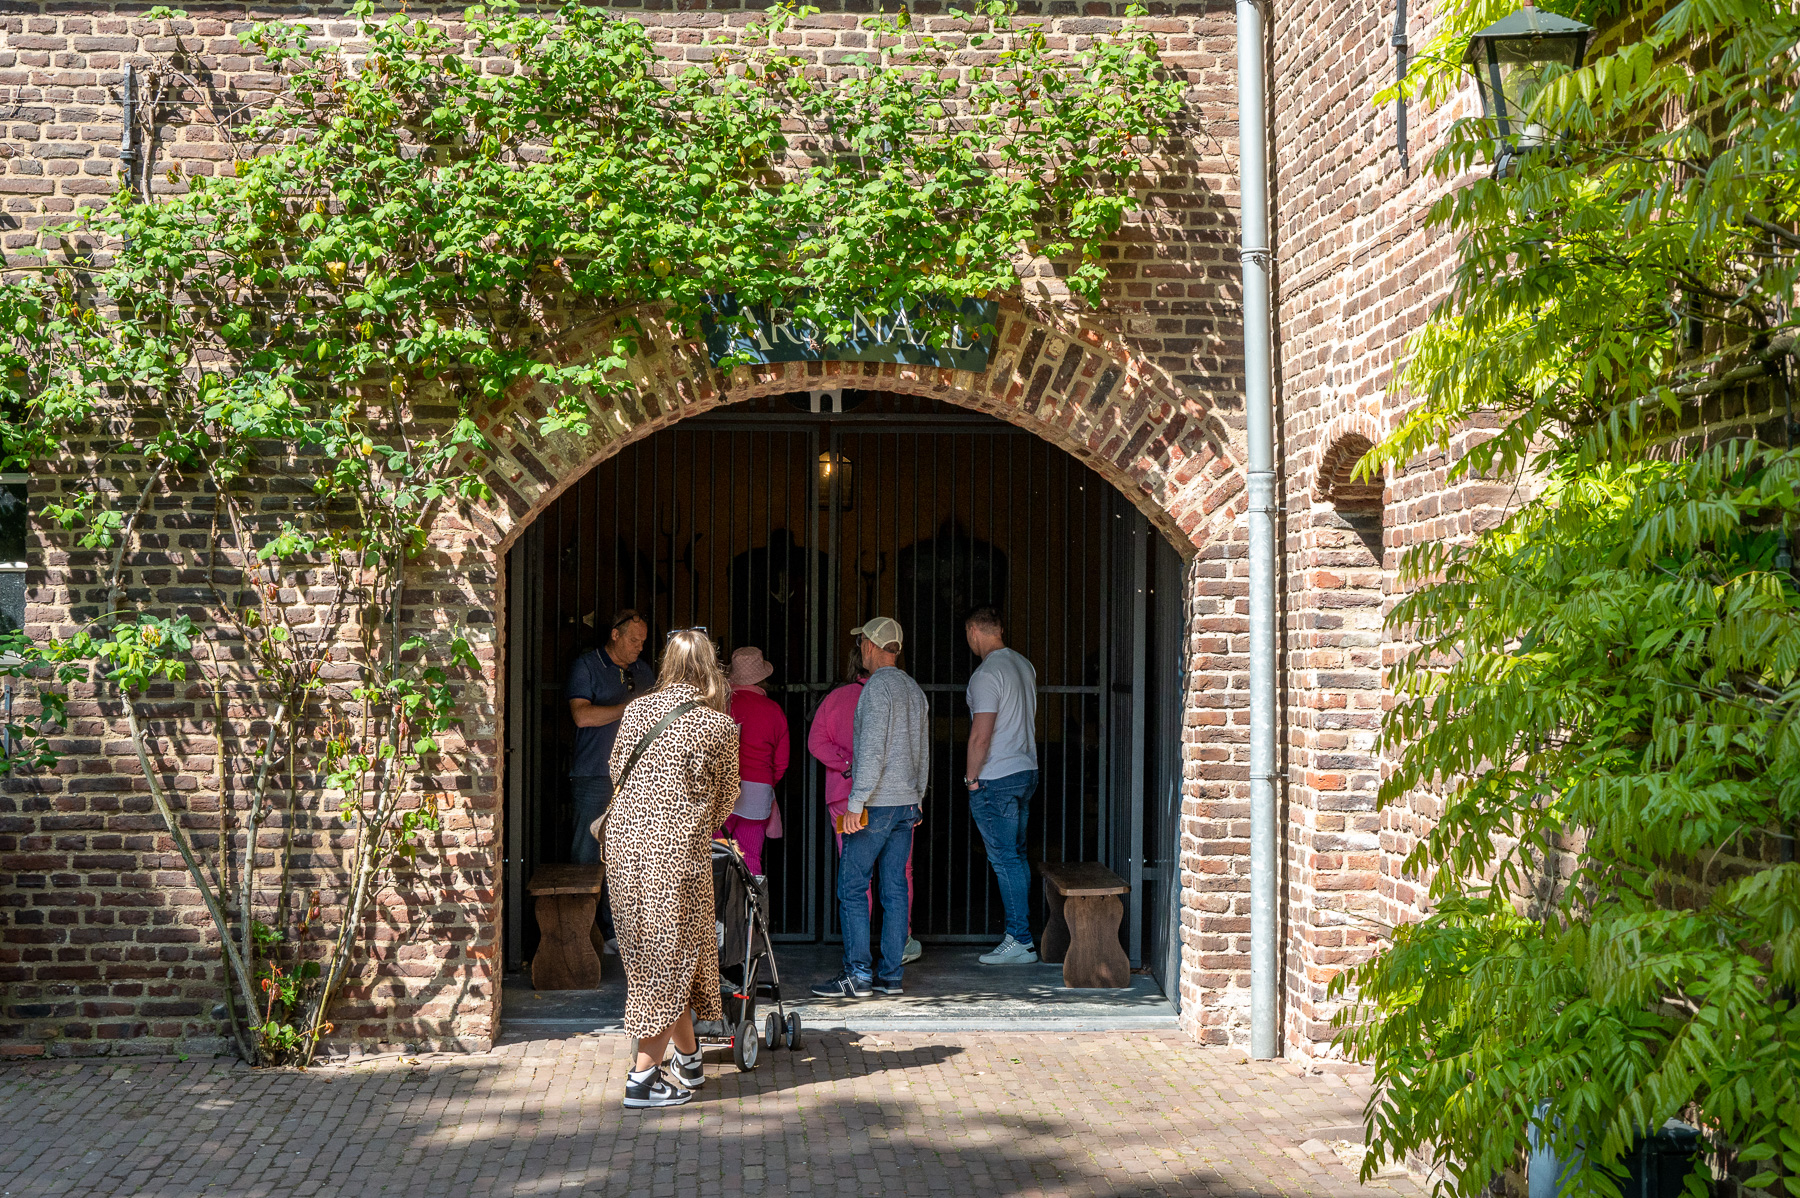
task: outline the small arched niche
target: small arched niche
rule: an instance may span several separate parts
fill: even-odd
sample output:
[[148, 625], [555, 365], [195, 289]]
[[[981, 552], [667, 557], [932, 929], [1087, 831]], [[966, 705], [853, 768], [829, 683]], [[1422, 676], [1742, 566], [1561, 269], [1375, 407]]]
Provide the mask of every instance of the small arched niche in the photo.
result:
[[1373, 439], [1361, 432], [1347, 431], [1330, 441], [1320, 459], [1314, 499], [1330, 506], [1362, 543], [1371, 560], [1367, 564], [1378, 568], [1383, 564], [1382, 513], [1386, 487], [1378, 474], [1372, 478], [1359, 475], [1358, 468], [1374, 447]]

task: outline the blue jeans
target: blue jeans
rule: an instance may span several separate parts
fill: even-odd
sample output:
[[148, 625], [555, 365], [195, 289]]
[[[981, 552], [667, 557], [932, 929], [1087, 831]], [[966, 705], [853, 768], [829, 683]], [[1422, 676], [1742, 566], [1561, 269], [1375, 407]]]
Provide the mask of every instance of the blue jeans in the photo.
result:
[[988, 858], [997, 877], [1006, 919], [1006, 933], [1023, 946], [1034, 944], [1029, 925], [1030, 870], [1026, 857], [1026, 834], [1030, 800], [1038, 785], [1038, 771], [1032, 770], [980, 781], [969, 793], [971, 815], [985, 843]]
[[[570, 852], [572, 862], [578, 864], [597, 864], [600, 859], [600, 846], [590, 830], [592, 823], [602, 815], [610, 803], [612, 788], [610, 776], [572, 776], [570, 780], [575, 806], [575, 826]], [[615, 931], [611, 915], [608, 895], [604, 887], [597, 906], [597, 921], [606, 939], [613, 939]]]
[[920, 819], [919, 805], [867, 807], [868, 824], [863, 830], [844, 836], [839, 866], [838, 887], [845, 973], [867, 980], [872, 979], [870, 889], [872, 878], [879, 877], [878, 891], [883, 911], [880, 978], [896, 982], [903, 978], [902, 960], [909, 928], [909, 901], [906, 868], [912, 852], [913, 830]]

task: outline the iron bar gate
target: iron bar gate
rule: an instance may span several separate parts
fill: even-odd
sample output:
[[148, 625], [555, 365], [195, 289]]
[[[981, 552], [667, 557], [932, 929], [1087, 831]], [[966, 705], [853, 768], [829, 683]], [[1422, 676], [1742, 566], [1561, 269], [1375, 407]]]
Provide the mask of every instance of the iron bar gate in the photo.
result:
[[[1008, 642], [1038, 668], [1041, 778], [1027, 837], [1033, 859], [1100, 860], [1144, 882], [1144, 837], [1168, 831], [1134, 796], [1148, 795], [1144, 747], [1151, 742], [1144, 665], [1147, 642], [1148, 524], [1098, 476], [1047, 442], [1003, 422], [916, 398], [849, 392], [846, 413], [808, 414], [781, 397], [688, 421], [626, 449], [577, 482], [524, 533], [509, 559], [508, 752], [509, 964], [529, 956], [535, 931], [520, 913], [521, 875], [540, 861], [567, 860], [573, 813], [565, 775], [573, 732], [560, 691], [570, 663], [599, 640], [615, 609], [636, 606], [651, 619], [650, 654], [673, 628], [706, 626], [724, 651], [755, 644], [777, 668], [767, 687], [788, 714], [793, 762], [778, 789], [786, 834], [765, 849], [778, 933], [790, 939], [835, 936], [835, 857], [824, 813], [822, 769], [805, 752], [805, 735], [821, 698], [844, 679], [850, 648], [848, 629], [875, 613], [895, 616], [907, 632], [903, 664], [932, 704], [932, 783], [915, 852], [913, 933], [929, 941], [992, 942], [1004, 930], [999, 897], [960, 785], [969, 718], [962, 692], [977, 660], [965, 643], [961, 621], [972, 607], [991, 602], [1008, 621]], [[1136, 885], [1128, 930], [1133, 959], [1161, 960], [1142, 950], [1144, 935], [1170, 935], [1166, 917], [1145, 922], [1145, 911], [1168, 907]]]

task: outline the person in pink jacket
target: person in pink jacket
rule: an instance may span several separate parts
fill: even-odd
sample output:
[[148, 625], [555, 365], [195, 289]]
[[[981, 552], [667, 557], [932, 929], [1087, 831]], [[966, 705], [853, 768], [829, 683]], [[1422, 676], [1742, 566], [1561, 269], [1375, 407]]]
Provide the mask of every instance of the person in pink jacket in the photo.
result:
[[775, 670], [756, 647], [742, 647], [733, 652], [728, 680], [731, 687], [729, 715], [740, 727], [739, 766], [741, 779], [739, 800], [724, 825], [724, 834], [736, 842], [752, 875], [763, 876], [763, 850], [766, 839], [781, 837], [782, 831], [774, 789], [789, 765], [790, 745], [788, 722], [783, 710], [760, 686]]
[[[823, 764], [826, 771], [826, 802], [839, 854], [842, 850], [842, 834], [836, 831], [841, 817], [847, 812], [852, 786], [850, 770], [854, 757], [854, 713], [868, 672], [863, 669], [858, 650], [853, 645], [844, 683], [826, 695], [817, 710], [808, 734], [807, 746], [810, 755]], [[922, 947], [909, 932], [902, 963], [910, 963], [922, 956]], [[907, 864], [909, 907], [913, 896], [912, 863], [910, 857]]]

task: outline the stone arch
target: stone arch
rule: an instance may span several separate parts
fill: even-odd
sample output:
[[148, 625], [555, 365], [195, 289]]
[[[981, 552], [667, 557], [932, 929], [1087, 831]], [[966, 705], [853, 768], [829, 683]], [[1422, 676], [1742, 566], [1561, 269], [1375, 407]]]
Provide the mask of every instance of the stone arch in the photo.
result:
[[534, 516], [595, 465], [636, 440], [704, 411], [766, 395], [841, 385], [926, 396], [997, 417], [1034, 433], [1068, 452], [1116, 487], [1189, 559], [1207, 545], [1226, 540], [1243, 504], [1243, 471], [1233, 432], [1216, 412], [1116, 338], [1075, 322], [1043, 318], [1014, 303], [1003, 303], [990, 368], [978, 373], [922, 366], [866, 363], [806, 362], [739, 367], [727, 373], [710, 366], [704, 346], [656, 311], [619, 312], [584, 327], [554, 350], [566, 362], [590, 355], [616, 335], [622, 322], [634, 317], [648, 333], [648, 346], [629, 365], [630, 384], [609, 407], [595, 407], [587, 435], [566, 431], [545, 437], [537, 429], [548, 398], [536, 385], [520, 384], [494, 409], [475, 418], [495, 448], [484, 474], [496, 498], [468, 515], [498, 552], [504, 552]]
[[[1241, 869], [1229, 830], [1240, 796], [1245, 727], [1232, 717], [1244, 668], [1241, 650], [1245, 499], [1241, 428], [1116, 337], [1069, 319], [1032, 312], [1016, 302], [1002, 302], [990, 368], [980, 373], [888, 364], [788, 363], [721, 371], [711, 368], [703, 345], [657, 314], [617, 313], [582, 330], [555, 350], [567, 362], [591, 354], [616, 334], [620, 321], [634, 316], [648, 332], [649, 346], [629, 364], [630, 383], [608, 407], [595, 407], [589, 433], [538, 433], [547, 395], [526, 384], [475, 418], [494, 446], [484, 473], [494, 500], [464, 512], [449, 535], [468, 555], [493, 561], [501, 578], [507, 550], [538, 514], [599, 462], [685, 418], [760, 396], [841, 386], [926, 396], [1003, 419], [1065, 450], [1124, 494], [1186, 559], [1183, 653], [1187, 668], [1180, 763], [1182, 798], [1177, 850], [1183, 897], [1177, 926], [1182, 1027], [1209, 1042], [1225, 1034], [1234, 975], [1202, 971], [1205, 946], [1234, 927]], [[507, 672], [503, 637], [497, 637], [485, 680], [494, 705], [484, 735], [503, 741], [505, 716], [497, 700]], [[504, 585], [492, 592], [488, 616], [504, 627]], [[504, 769], [493, 773], [493, 811], [505, 806]]]
[[1357, 466], [1380, 439], [1380, 432], [1374, 417], [1366, 412], [1357, 411], [1340, 415], [1327, 426], [1320, 440], [1324, 447], [1317, 462], [1313, 490], [1314, 501], [1330, 504], [1343, 511], [1365, 511], [1379, 508], [1384, 499], [1385, 483], [1379, 480], [1362, 480], [1354, 477]]

